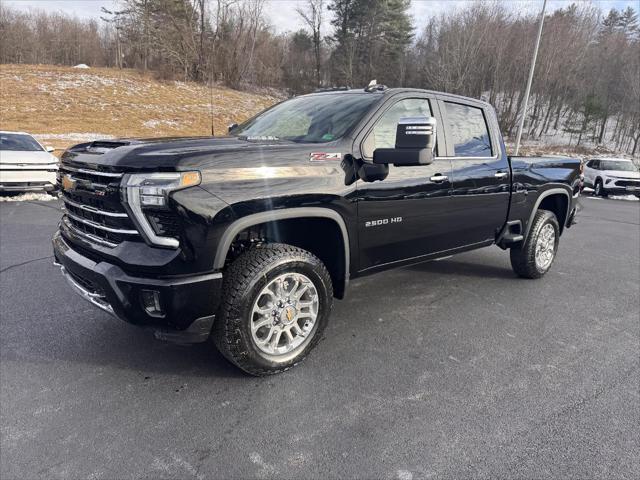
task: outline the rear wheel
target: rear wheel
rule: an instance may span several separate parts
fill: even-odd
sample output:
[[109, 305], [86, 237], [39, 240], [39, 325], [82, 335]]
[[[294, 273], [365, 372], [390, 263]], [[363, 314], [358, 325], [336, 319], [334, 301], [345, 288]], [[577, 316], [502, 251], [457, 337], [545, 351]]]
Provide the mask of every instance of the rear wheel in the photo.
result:
[[260, 376], [282, 372], [302, 361], [319, 341], [329, 318], [333, 300], [333, 293], [330, 275], [321, 261], [309, 252], [286, 244], [268, 244], [251, 249], [243, 254], [230, 265], [225, 275], [225, 284], [223, 288], [223, 303], [215, 319], [212, 338], [221, 353], [230, 361], [248, 373]]
[[559, 225], [555, 214], [546, 210], [538, 210], [535, 215], [526, 240], [520, 247], [511, 248], [510, 253], [510, 258], [512, 267], [515, 273], [521, 277], [526, 278], [540, 278], [550, 269], [557, 251], [559, 240]]

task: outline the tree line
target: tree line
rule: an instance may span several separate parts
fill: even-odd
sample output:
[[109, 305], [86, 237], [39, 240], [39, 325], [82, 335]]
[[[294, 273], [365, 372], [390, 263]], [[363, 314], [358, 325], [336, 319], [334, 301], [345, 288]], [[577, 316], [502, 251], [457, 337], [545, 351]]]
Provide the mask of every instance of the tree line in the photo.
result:
[[[294, 13], [306, 27], [296, 32], [278, 33], [269, 22], [267, 8], [277, 8], [277, 2], [267, 3], [263, 0], [121, 0], [117, 10], [104, 10], [101, 19], [79, 19], [58, 13], [22, 12], [0, 5], [0, 63], [86, 64], [148, 71], [163, 79], [222, 83], [233, 88], [275, 87], [294, 95], [332, 86], [364, 86], [372, 79], [390, 86], [409, 86], [450, 92], [484, 99], [495, 105], [502, 130], [508, 136], [514, 136], [524, 101], [524, 89], [539, 17], [533, 12], [517, 12], [499, 1], [478, 2], [426, 19], [410, 17], [410, 0], [305, 0]], [[594, 5], [576, 4], [547, 13], [526, 120], [527, 139], [559, 138], [575, 147], [587, 143], [607, 146], [633, 154], [640, 153], [640, 36], [637, 14], [632, 7], [603, 13]]]

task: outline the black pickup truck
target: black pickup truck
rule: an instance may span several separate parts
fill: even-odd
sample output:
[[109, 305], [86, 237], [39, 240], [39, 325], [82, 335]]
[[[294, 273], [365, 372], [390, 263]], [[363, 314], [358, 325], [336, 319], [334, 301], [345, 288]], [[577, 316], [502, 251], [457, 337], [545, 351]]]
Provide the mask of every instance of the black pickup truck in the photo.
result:
[[106, 140], [77, 145], [64, 152], [58, 178], [65, 210], [53, 241], [55, 260], [72, 287], [88, 301], [122, 320], [153, 329], [157, 338], [186, 344], [211, 339], [226, 358], [247, 372], [258, 376], [283, 371], [300, 362], [319, 341], [330, 315], [334, 298], [344, 298], [349, 279], [495, 244], [510, 251], [512, 267], [520, 277], [539, 278], [549, 270], [556, 254], [560, 234], [573, 223], [580, 188], [581, 164], [577, 159], [508, 157], [492, 106], [474, 99], [423, 90], [374, 88], [320, 92], [283, 101], [240, 125], [232, 125], [227, 137]]

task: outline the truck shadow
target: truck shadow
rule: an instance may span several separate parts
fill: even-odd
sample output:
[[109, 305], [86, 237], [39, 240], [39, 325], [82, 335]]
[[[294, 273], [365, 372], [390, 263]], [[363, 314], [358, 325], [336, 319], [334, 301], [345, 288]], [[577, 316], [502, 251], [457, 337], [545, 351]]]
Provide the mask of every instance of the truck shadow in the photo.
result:
[[[19, 355], [11, 349], [3, 349], [2, 360], [28, 360], [34, 362], [66, 361], [77, 364], [82, 363], [100, 367], [121, 369], [139, 373], [141, 381], [153, 378], [155, 374], [166, 376], [176, 375], [185, 380], [200, 377], [248, 377], [243, 372], [229, 363], [210, 342], [190, 345], [179, 345], [154, 340], [152, 332], [127, 325], [103, 316], [101, 312], [92, 313], [82, 317], [78, 316], [64, 319], [66, 325], [84, 323], [91, 324], [91, 328], [84, 329], [79, 335], [33, 335], [19, 347]], [[88, 318], [97, 316], [102, 318]]]

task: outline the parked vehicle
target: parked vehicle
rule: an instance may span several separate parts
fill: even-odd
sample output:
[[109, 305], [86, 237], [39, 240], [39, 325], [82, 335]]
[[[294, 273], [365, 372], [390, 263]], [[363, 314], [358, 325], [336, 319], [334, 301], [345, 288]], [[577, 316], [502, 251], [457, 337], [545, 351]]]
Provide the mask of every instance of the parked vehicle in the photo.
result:
[[213, 341], [229, 360], [250, 374], [264, 375], [283, 371], [300, 362], [319, 341], [328, 322], [334, 298], [344, 298], [349, 279], [495, 244], [510, 251], [513, 270], [524, 278], [540, 278], [550, 269], [558, 248], [559, 237], [573, 222], [579, 190], [581, 164], [578, 159], [508, 157], [492, 106], [477, 100], [427, 90], [374, 88], [323, 92], [292, 98], [231, 129], [229, 137], [99, 141], [74, 146], [64, 153], [59, 178], [66, 210], [53, 240], [55, 258], [73, 289], [96, 306], [130, 323], [155, 328], [157, 338], [182, 342]]
[[611, 194], [633, 194], [640, 199], [640, 173], [637, 168], [631, 160], [619, 158], [595, 158], [587, 161], [584, 168], [584, 180], [585, 186], [593, 188], [595, 196], [600, 196], [605, 197]]
[[56, 186], [56, 173], [58, 169], [58, 159], [52, 154], [53, 148], [43, 146], [29, 134], [22, 132], [16, 132], [0, 131], [0, 191], [16, 191], [20, 192], [35, 191], [53, 191]]

